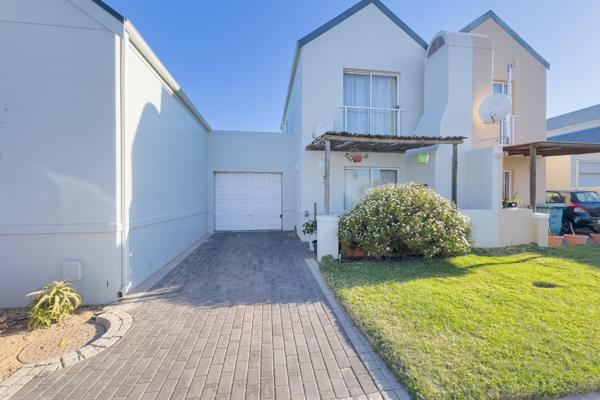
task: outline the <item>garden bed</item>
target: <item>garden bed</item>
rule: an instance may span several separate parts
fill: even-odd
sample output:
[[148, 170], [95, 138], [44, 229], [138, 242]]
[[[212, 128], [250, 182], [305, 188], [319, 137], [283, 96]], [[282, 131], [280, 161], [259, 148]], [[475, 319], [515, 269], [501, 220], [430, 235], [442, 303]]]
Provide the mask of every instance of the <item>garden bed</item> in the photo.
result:
[[82, 307], [73, 314], [66, 317], [60, 325], [56, 325], [31, 331], [27, 327], [27, 309], [23, 308], [7, 309], [0, 310], [0, 381], [4, 380], [17, 370], [24, 364], [31, 364], [57, 357], [69, 353], [82, 347], [101, 336], [105, 330], [103, 326], [94, 322], [94, 317], [101, 308]]
[[351, 316], [389, 366], [410, 391], [418, 397], [430, 399], [464, 398], [493, 399], [551, 398], [574, 393], [584, 393], [600, 389], [600, 337], [597, 332], [600, 321], [600, 250], [593, 246], [547, 249], [538, 249], [535, 245], [492, 250], [478, 250], [474, 254], [446, 259], [391, 261], [384, 262], [366, 261], [339, 263], [327, 259], [320, 266], [327, 281]]

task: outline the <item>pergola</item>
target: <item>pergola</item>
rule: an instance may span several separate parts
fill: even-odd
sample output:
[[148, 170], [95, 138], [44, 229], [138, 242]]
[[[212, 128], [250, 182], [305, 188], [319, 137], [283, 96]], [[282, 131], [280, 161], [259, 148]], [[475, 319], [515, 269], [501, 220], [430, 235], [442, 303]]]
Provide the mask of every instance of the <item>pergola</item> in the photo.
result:
[[451, 171], [452, 169], [452, 200], [455, 204], [457, 200], [457, 165], [458, 145], [463, 143], [464, 138], [460, 136], [444, 137], [420, 136], [402, 136], [382, 135], [356, 134], [345, 132], [326, 132], [313, 140], [306, 148], [306, 150], [313, 151], [325, 151], [324, 196], [324, 206], [326, 215], [330, 213], [330, 173], [331, 151], [344, 152], [371, 152], [394, 153], [403, 153], [411, 149], [426, 147], [435, 145], [448, 144], [453, 146]]
[[537, 184], [536, 173], [536, 164], [535, 160], [538, 155], [543, 157], [567, 155], [573, 155], [593, 153], [600, 153], [600, 143], [586, 143], [564, 142], [542, 141], [528, 143], [504, 146], [503, 150], [507, 156], [523, 156], [530, 157], [530, 204], [534, 212], [536, 211], [536, 188]]

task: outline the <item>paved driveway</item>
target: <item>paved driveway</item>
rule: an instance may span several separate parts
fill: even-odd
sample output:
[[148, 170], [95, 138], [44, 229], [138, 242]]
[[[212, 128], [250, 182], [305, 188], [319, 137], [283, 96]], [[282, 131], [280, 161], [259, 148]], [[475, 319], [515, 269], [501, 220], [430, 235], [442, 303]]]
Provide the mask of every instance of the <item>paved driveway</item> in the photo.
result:
[[322, 398], [343, 398], [377, 394], [377, 388], [336, 317], [304, 260], [310, 256], [306, 246], [290, 233], [223, 233], [213, 235], [159, 282], [130, 312], [134, 318], [134, 324], [129, 333], [114, 346], [92, 358], [42, 377], [35, 378], [16, 394], [14, 398], [39, 399], [137, 399]]

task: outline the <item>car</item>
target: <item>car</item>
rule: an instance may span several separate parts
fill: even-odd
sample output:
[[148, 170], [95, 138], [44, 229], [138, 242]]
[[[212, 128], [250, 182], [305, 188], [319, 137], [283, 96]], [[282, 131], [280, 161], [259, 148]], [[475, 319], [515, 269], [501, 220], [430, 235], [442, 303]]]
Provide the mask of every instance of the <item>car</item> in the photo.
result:
[[600, 196], [596, 191], [576, 190], [548, 190], [546, 193], [546, 203], [551, 204], [564, 203], [566, 207], [563, 212], [561, 234], [570, 233], [580, 233], [584, 234], [595, 233], [600, 233]]

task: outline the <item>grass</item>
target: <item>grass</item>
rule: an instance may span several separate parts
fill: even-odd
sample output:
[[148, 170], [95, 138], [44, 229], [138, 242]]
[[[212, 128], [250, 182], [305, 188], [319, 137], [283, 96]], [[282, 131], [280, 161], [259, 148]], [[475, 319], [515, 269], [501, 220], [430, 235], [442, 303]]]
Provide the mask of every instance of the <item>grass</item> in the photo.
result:
[[415, 397], [429, 399], [527, 399], [548, 398], [575, 393], [583, 393], [600, 389], [600, 250], [595, 245], [543, 250], [533, 246], [525, 246], [494, 250], [478, 250], [474, 254], [442, 260], [425, 260], [415, 259], [404, 261], [338, 263], [328, 259], [321, 263], [321, 271], [345, 308], [389, 366]]

